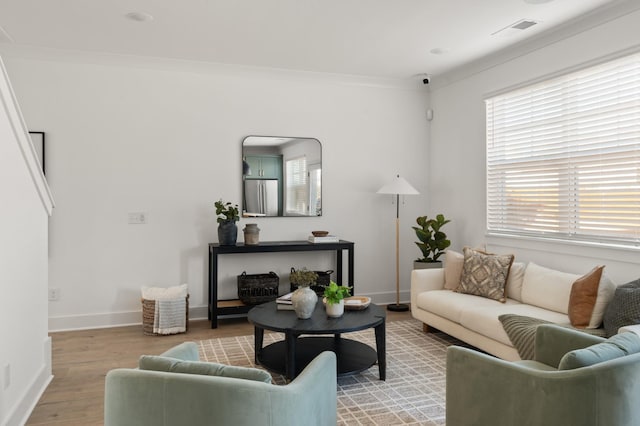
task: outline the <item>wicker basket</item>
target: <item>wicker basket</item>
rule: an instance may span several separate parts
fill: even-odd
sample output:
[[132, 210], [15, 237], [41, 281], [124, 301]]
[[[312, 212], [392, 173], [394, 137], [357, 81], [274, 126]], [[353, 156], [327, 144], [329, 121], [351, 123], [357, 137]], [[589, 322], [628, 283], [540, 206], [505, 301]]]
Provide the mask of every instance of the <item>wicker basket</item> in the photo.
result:
[[266, 274], [247, 274], [246, 271], [237, 277], [238, 293], [238, 297], [244, 304], [254, 305], [274, 300], [278, 297], [279, 285], [279, 276], [274, 272], [270, 272]]
[[[141, 300], [142, 304], [143, 328], [143, 333], [146, 335], [168, 335], [166, 334], [153, 333], [154, 326], [155, 308], [156, 301], [142, 298]], [[188, 329], [189, 294], [185, 299], [186, 303], [185, 316], [186, 321], [185, 326], [187, 331]]]
[[[330, 275], [335, 271], [331, 270], [325, 271], [314, 271], [318, 276], [316, 283], [310, 286], [311, 289], [315, 291], [318, 296], [323, 296], [324, 294], [325, 287], [329, 285], [330, 281]], [[298, 285], [290, 282], [290, 291], [295, 291], [298, 287]], [[293, 268], [291, 268], [291, 272], [294, 272], [296, 270]]]

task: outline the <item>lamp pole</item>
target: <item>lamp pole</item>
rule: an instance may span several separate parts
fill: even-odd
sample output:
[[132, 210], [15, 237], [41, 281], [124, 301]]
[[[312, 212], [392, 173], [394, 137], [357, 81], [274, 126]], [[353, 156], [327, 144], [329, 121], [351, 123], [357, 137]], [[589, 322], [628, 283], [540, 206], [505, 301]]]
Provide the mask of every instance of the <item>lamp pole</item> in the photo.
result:
[[419, 194], [419, 192], [404, 179], [397, 175], [393, 182], [382, 187], [378, 192], [382, 194], [390, 194], [395, 195], [396, 203], [396, 254], [395, 258], [396, 262], [396, 300], [395, 304], [388, 304], [387, 309], [391, 311], [408, 311], [410, 307], [406, 304], [400, 304], [400, 292], [399, 288], [400, 284], [399, 249], [399, 242], [400, 238], [399, 233], [399, 213], [400, 209], [399, 204], [400, 195], [408, 195]]
[[387, 305], [387, 309], [391, 311], [399, 311], [401, 312], [409, 310], [409, 306], [405, 304], [399, 304], [400, 299], [399, 282], [400, 282], [399, 253], [399, 200], [400, 194], [396, 194], [396, 254], [396, 303]]

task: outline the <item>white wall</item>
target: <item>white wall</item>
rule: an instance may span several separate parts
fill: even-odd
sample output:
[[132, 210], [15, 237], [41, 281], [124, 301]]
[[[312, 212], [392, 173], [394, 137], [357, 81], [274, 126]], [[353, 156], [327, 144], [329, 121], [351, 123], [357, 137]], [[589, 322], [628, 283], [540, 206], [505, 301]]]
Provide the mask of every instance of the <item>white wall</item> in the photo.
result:
[[605, 271], [615, 280], [622, 283], [640, 276], [640, 261], [637, 251], [595, 248], [555, 243], [543, 243], [526, 240], [485, 238], [486, 222], [485, 183], [485, 112], [483, 99], [487, 94], [551, 74], [634, 47], [640, 48], [640, 12], [635, 12], [601, 25], [579, 32], [573, 36], [476, 73], [436, 88], [431, 93], [431, 106], [435, 110], [431, 130], [431, 151], [429, 195], [431, 206], [453, 219], [447, 230], [454, 248], [460, 249], [465, 245], [472, 246], [486, 242], [489, 249], [501, 253], [514, 252], [517, 260], [530, 261], [571, 272], [586, 273], [596, 264], [607, 264]]
[[46, 186], [39, 170], [19, 111], [14, 103], [10, 87], [4, 77], [4, 70], [0, 60], [0, 194], [2, 206], [0, 210], [0, 399], [0, 425], [16, 425], [24, 423], [51, 377], [51, 346], [47, 325], [47, 218], [52, 205]]
[[[69, 60], [13, 52], [6, 57], [7, 67], [30, 129], [47, 132], [47, 175], [58, 206], [50, 224], [49, 287], [60, 288], [60, 300], [49, 304], [51, 329], [65, 329], [140, 322], [140, 287], [144, 285], [168, 286], [188, 282], [195, 316], [206, 316], [207, 243], [217, 241], [214, 200], [241, 202], [241, 140], [248, 135], [301, 136], [319, 138], [323, 149], [323, 216], [319, 218], [281, 218], [240, 220], [239, 229], [247, 222], [258, 222], [261, 241], [305, 239], [312, 229], [326, 229], [346, 240], [355, 241], [355, 282], [357, 293], [373, 296], [379, 302], [395, 300], [394, 209], [390, 198], [375, 194], [376, 190], [399, 172], [425, 194], [427, 190], [427, 168], [428, 124], [425, 119], [426, 93], [415, 88], [363, 79], [176, 63], [171, 64], [98, 61], [76, 56]], [[333, 263], [329, 255], [282, 254], [278, 255], [228, 256], [220, 260], [221, 296], [234, 297], [237, 274], [276, 271], [286, 283], [290, 267], [307, 266], [314, 269], [332, 269]], [[418, 253], [410, 226], [416, 217], [426, 213], [426, 195], [408, 197], [402, 211], [402, 277], [403, 299], [408, 300], [410, 263]], [[128, 212], [147, 212], [148, 225], [127, 225]]]

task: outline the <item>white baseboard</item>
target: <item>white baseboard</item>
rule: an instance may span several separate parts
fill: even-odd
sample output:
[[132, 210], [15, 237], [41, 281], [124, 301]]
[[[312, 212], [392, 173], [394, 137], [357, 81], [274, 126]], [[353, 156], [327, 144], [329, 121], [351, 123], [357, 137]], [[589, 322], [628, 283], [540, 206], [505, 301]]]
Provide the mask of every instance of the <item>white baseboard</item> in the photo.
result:
[[[54, 332], [117, 327], [137, 325], [142, 325], [142, 311], [129, 311], [127, 312], [122, 312], [76, 315], [53, 317], [49, 317], [49, 331]], [[395, 292], [382, 292], [378, 293], [363, 294], [363, 296], [367, 296], [372, 298], [373, 303], [380, 304], [396, 303], [396, 296]], [[190, 307], [189, 312], [189, 320], [202, 319], [206, 319], [208, 314], [206, 305], [198, 307]], [[410, 299], [410, 291], [400, 291], [400, 303], [407, 303]]]
[[51, 361], [51, 337], [47, 337], [44, 342], [44, 361], [34, 379], [18, 402], [11, 410], [7, 416], [3, 426], [18, 426], [26, 424], [29, 417], [49, 384], [53, 378]]
[[[394, 290], [393, 292], [389, 292], [373, 293], [362, 295], [365, 296], [371, 297], [373, 303], [378, 304], [384, 305], [394, 303], [396, 303], [396, 294]], [[399, 303], [404, 303], [402, 304], [410, 303], [410, 291], [403, 291], [401, 290], [399, 294]]]
[[[128, 312], [120, 312], [92, 314], [49, 317], [48, 323], [50, 332], [68, 331], [90, 329], [118, 327], [123, 326], [138, 325], [142, 324], [142, 311], [130, 311]], [[194, 307], [189, 309], [189, 319], [206, 319], [208, 315], [206, 306]]]

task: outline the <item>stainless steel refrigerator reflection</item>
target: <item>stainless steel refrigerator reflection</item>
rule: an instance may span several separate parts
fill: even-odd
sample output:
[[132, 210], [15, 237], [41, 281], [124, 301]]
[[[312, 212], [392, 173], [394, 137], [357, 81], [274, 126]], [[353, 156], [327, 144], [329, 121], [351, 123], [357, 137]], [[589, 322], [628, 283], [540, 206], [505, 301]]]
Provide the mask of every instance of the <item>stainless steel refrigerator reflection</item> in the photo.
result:
[[245, 188], [246, 214], [263, 214], [267, 216], [278, 216], [278, 179], [247, 179], [244, 183]]

